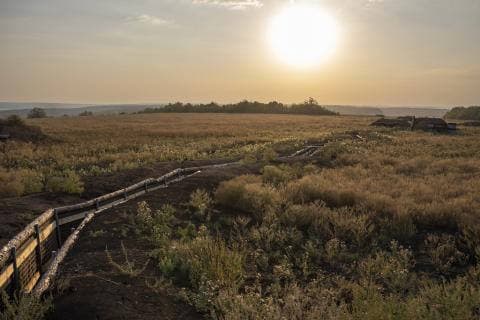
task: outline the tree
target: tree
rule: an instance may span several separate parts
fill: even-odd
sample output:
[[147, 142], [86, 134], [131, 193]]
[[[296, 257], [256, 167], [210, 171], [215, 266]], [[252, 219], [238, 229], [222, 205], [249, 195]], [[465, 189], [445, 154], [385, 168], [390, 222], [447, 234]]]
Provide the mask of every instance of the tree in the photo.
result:
[[314, 98], [310, 97], [304, 102], [304, 105], [313, 106], [318, 106], [318, 103]]
[[47, 116], [45, 110], [41, 108], [35, 107], [29, 112], [27, 117], [31, 119], [36, 118], [46, 118]]

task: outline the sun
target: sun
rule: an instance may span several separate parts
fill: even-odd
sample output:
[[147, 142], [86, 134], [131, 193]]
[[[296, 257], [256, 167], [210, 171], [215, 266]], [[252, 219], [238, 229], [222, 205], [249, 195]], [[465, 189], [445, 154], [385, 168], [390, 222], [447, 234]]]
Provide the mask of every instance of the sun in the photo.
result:
[[289, 65], [297, 67], [309, 67], [317, 65], [325, 61], [334, 51], [337, 45], [339, 35], [337, 23], [335, 19], [325, 11], [318, 7], [312, 6], [304, 6], [292, 4], [284, 9], [272, 19], [268, 33], [269, 42], [274, 53], [280, 60]]

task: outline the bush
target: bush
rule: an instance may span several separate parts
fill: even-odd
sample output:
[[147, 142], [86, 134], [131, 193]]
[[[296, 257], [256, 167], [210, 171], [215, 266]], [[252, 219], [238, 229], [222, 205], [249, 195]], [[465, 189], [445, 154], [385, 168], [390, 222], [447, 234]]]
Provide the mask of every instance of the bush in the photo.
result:
[[284, 166], [278, 167], [280, 166], [274, 166], [268, 165], [270, 166], [265, 166], [262, 171], [262, 179], [264, 183], [268, 183], [274, 185], [274, 186], [278, 186], [291, 180], [294, 178], [293, 172], [290, 171], [292, 170], [288, 170], [288, 167]]
[[415, 261], [411, 251], [400, 246], [396, 241], [392, 241], [390, 247], [390, 251], [388, 252], [383, 251], [378, 253], [371, 257], [366, 259], [360, 263], [360, 273], [363, 279], [367, 281], [367, 283], [381, 285], [389, 292], [394, 293], [403, 293], [410, 289], [413, 285], [414, 275], [411, 271], [415, 264]]
[[84, 190], [83, 183], [78, 175], [74, 171], [70, 170], [67, 170], [60, 174], [55, 174], [48, 177], [47, 175], [45, 188], [47, 192], [56, 192], [72, 194], [81, 194]]
[[[6, 126], [24, 126], [26, 125], [24, 120], [20, 117], [17, 115], [12, 115], [8, 117], [7, 118], [4, 122]], [[0, 122], [1, 125], [3, 123], [1, 122]]]
[[47, 116], [45, 110], [41, 108], [36, 107], [29, 111], [27, 117], [32, 119], [37, 118], [46, 118]]
[[265, 212], [272, 210], [280, 204], [280, 196], [276, 190], [272, 187], [262, 185], [259, 177], [244, 175], [225, 182], [222, 182], [215, 193], [215, 198], [218, 203], [224, 206], [250, 213], [255, 219], [261, 219]]
[[197, 189], [197, 190], [193, 192], [190, 196], [190, 199], [189, 204], [194, 210], [194, 212], [200, 219], [205, 220], [209, 220], [209, 216], [208, 211], [209, 210], [211, 206], [213, 201], [210, 196], [205, 190], [201, 189]]
[[467, 258], [465, 254], [458, 250], [453, 236], [445, 234], [440, 235], [429, 234], [424, 242], [426, 251], [434, 268], [439, 272], [446, 275], [455, 272], [454, 267], [457, 267], [465, 265]]
[[278, 155], [273, 148], [267, 148], [263, 151], [262, 160], [267, 163], [274, 161], [276, 158], [277, 160]]
[[321, 200], [325, 202], [328, 206], [335, 207], [352, 206], [361, 202], [364, 198], [362, 193], [346, 188], [340, 189], [335, 187], [331, 181], [320, 175], [309, 175], [292, 182], [286, 186], [285, 197], [294, 203], [307, 203]]
[[198, 290], [208, 281], [223, 288], [236, 288], [242, 283], [244, 273], [243, 269], [244, 255], [239, 250], [230, 250], [221, 239], [213, 239], [207, 235], [204, 229], [193, 241], [187, 242], [177, 242], [169, 251], [167, 256], [159, 257], [159, 266], [161, 270], [168, 272], [167, 275], [181, 281], [186, 277], [191, 288]]
[[449, 283], [444, 282], [439, 284], [429, 282], [424, 285], [417, 297], [409, 301], [409, 309], [411, 309], [411, 314], [420, 319], [479, 319], [480, 315], [480, 279], [469, 279], [466, 277], [462, 277]]
[[7, 197], [15, 197], [23, 195], [25, 191], [25, 187], [19, 176], [14, 172], [0, 172], [0, 197], [4, 198]]
[[15, 296], [13, 300], [10, 299], [4, 291], [0, 291], [0, 294], [2, 311], [0, 314], [0, 320], [42, 320], [53, 307], [51, 298], [43, 299], [37, 298], [32, 295], [26, 294], [22, 294], [19, 296]]
[[16, 173], [19, 175], [24, 186], [24, 194], [28, 194], [37, 193], [43, 191], [44, 186], [43, 184], [44, 178], [43, 174], [37, 172], [33, 170], [23, 169]]

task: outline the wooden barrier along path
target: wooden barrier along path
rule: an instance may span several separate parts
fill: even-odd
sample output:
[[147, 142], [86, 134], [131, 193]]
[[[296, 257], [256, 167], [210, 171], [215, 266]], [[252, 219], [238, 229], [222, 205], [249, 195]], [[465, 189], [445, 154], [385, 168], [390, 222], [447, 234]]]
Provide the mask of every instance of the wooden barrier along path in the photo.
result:
[[[46, 211], [38, 217], [6, 244], [0, 251], [0, 291], [4, 290], [12, 296], [17, 292], [32, 292], [38, 296], [48, 289], [54, 278], [60, 264], [77, 239], [81, 230], [94, 218], [95, 214], [119, 205], [136, 198], [148, 192], [167, 187], [169, 184], [181, 181], [206, 169], [226, 167], [240, 162], [231, 162], [221, 164], [187, 168], [174, 170], [159, 178], [150, 178], [128, 187], [79, 204], [51, 209]], [[310, 146], [298, 151], [292, 155], [278, 160], [295, 157], [308, 157], [314, 155], [323, 146]]]
[[46, 211], [38, 217], [6, 244], [0, 251], [0, 290], [4, 290], [11, 295], [17, 292], [32, 292], [39, 296], [47, 289], [54, 277], [60, 263], [74, 243], [83, 228], [97, 213], [119, 205], [144, 194], [158, 189], [165, 188], [170, 184], [180, 181], [198, 173], [203, 169], [228, 166], [234, 163], [225, 163], [225, 164], [179, 169], [174, 170], [158, 179], [150, 178], [128, 187], [79, 204], [51, 209]]

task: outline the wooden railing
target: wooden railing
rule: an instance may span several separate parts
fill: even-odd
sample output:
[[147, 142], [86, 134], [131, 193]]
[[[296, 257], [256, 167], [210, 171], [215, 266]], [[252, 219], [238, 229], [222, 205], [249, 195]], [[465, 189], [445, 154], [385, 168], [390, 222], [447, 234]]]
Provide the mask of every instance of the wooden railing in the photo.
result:
[[[150, 178], [128, 187], [79, 204], [51, 209], [44, 212], [5, 245], [0, 251], [0, 291], [3, 290], [12, 295], [17, 292], [33, 292], [37, 295], [41, 295], [50, 285], [61, 262], [78, 237], [80, 232], [88, 222], [92, 220], [96, 213], [112, 208], [151, 191], [166, 187], [170, 184], [184, 179], [198, 173], [204, 169], [225, 167], [239, 162], [230, 162], [214, 165], [177, 169], [159, 178]], [[309, 157], [314, 155], [323, 145], [306, 146], [289, 157], [281, 157], [276, 160], [287, 159], [293, 157]]]
[[17, 292], [31, 292], [37, 286], [35, 293], [40, 294], [47, 289], [61, 261], [77, 238], [79, 232], [93, 217], [97, 213], [119, 205], [151, 191], [166, 187], [170, 184], [184, 179], [199, 172], [203, 169], [208, 167], [223, 166], [228, 164], [181, 169], [177, 169], [157, 179], [150, 178], [128, 187], [79, 204], [51, 209], [44, 212], [5, 245], [0, 251], [0, 289], [11, 295]]

